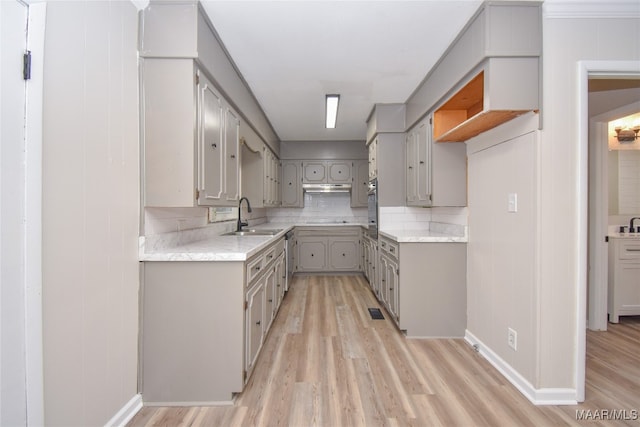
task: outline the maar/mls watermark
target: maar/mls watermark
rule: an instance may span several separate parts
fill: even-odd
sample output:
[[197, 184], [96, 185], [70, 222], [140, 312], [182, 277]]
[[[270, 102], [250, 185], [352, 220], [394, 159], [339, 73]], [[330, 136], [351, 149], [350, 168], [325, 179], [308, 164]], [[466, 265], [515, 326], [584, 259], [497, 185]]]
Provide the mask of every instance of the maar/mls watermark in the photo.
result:
[[581, 421], [633, 421], [639, 419], [639, 411], [635, 409], [630, 410], [626, 409], [576, 409], [576, 420]]

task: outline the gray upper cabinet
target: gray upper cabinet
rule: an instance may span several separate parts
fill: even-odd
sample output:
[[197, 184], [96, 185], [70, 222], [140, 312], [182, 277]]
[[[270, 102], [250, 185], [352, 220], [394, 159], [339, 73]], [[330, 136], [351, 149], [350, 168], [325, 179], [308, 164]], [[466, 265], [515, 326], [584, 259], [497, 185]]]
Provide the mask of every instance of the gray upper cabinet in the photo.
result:
[[301, 183], [302, 183], [301, 176], [301, 161], [283, 161], [282, 164], [281, 192], [282, 196], [282, 207], [303, 207], [303, 195]]
[[436, 109], [434, 117], [434, 140], [439, 142], [452, 141], [464, 141], [527, 111], [539, 111], [541, 92], [539, 74], [542, 45], [542, 21], [541, 2], [485, 2], [406, 102], [406, 127], [412, 127], [426, 114]]
[[326, 163], [328, 171], [327, 183], [352, 183], [352, 165], [351, 161], [339, 161], [330, 161]]
[[234, 206], [238, 199], [239, 169], [238, 136], [239, 116], [222, 97], [212, 84], [196, 66], [194, 60], [145, 58], [141, 60], [143, 96], [142, 103], [142, 116], [144, 135], [144, 204], [148, 207], [190, 207], [199, 205], [210, 206]]
[[302, 173], [303, 183], [316, 184], [322, 183], [337, 184], [352, 184], [352, 160], [302, 160]]
[[[281, 205], [281, 189], [280, 185], [281, 169], [280, 161], [276, 155], [264, 143], [254, 144], [263, 147], [254, 151], [246, 142], [249, 130], [243, 126], [242, 128], [244, 141], [242, 153], [242, 195], [247, 197], [250, 201], [253, 207], [276, 207]], [[254, 133], [251, 136], [258, 138]]]
[[141, 108], [144, 167], [143, 187], [144, 207], [236, 206], [240, 194], [239, 136], [240, 116], [212, 82], [208, 73], [215, 63], [217, 72], [223, 67], [212, 61], [211, 54], [220, 47], [196, 2], [164, 3], [155, 1], [142, 11], [140, 40], [141, 72]]
[[406, 140], [406, 181], [407, 195], [406, 202], [408, 206], [466, 206], [466, 145], [462, 143], [454, 143], [440, 144], [432, 142], [431, 133], [431, 117], [426, 117], [407, 133]]
[[326, 162], [322, 161], [302, 161], [303, 183], [327, 183], [327, 167]]
[[369, 164], [367, 160], [356, 160], [352, 162], [352, 175], [353, 173], [351, 196], [351, 207], [367, 207], [368, 203], [368, 182]]

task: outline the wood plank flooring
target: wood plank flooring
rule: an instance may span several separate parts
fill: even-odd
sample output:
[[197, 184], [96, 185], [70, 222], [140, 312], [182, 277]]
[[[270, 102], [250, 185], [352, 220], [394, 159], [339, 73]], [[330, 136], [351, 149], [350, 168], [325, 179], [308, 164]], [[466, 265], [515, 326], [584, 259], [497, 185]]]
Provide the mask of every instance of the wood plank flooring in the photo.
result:
[[[640, 410], [640, 317], [627, 317], [606, 332], [587, 332], [587, 378], [586, 401], [578, 406], [534, 406], [462, 339], [406, 340], [389, 320], [372, 320], [366, 308], [379, 306], [363, 276], [303, 276], [295, 278], [265, 343], [250, 381], [233, 406], [207, 407], [144, 407], [128, 425], [132, 427], [168, 426], [547, 426], [574, 425], [604, 426], [617, 425], [640, 425], [638, 420], [611, 421], [603, 418], [601, 410], [626, 410], [629, 419]], [[577, 410], [591, 410], [593, 419], [576, 421]]]

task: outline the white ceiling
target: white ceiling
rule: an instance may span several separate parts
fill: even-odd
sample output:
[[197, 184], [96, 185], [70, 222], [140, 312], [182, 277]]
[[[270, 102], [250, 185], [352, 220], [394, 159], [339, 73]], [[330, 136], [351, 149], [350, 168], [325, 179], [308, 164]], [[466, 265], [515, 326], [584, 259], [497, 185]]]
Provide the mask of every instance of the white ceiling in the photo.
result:
[[[364, 140], [366, 132], [366, 119], [375, 103], [405, 102], [481, 4], [482, 0], [364, 1], [270, 1], [231, 1], [203, 0], [203, 6], [225, 46], [262, 107], [281, 141]], [[336, 129], [324, 129], [324, 96], [330, 93], [339, 93], [341, 97]]]

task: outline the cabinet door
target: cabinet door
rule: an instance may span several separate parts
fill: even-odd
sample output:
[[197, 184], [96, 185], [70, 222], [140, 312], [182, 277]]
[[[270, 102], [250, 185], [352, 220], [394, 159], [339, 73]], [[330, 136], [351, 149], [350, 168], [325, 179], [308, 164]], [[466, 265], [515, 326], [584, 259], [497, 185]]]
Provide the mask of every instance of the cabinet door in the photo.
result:
[[327, 179], [326, 166], [324, 162], [303, 162], [303, 183], [321, 183], [326, 182]]
[[387, 269], [387, 258], [380, 253], [378, 261], [378, 268], [379, 272], [378, 277], [378, 296], [381, 302], [386, 306], [388, 305], [388, 284], [386, 275]]
[[418, 126], [416, 135], [417, 153], [417, 190], [416, 188], [417, 201], [419, 205], [424, 206], [430, 205], [431, 199], [431, 184], [430, 161], [430, 146], [431, 142], [430, 137], [431, 134], [429, 122], [425, 120]]
[[331, 161], [327, 163], [328, 175], [328, 183], [352, 183], [352, 173], [351, 168], [353, 163], [349, 161]]
[[301, 185], [300, 170], [300, 162], [283, 162], [282, 167], [282, 207], [302, 207], [303, 201], [303, 197]]
[[351, 198], [351, 207], [368, 207], [368, 161], [364, 160], [353, 162], [353, 180]]
[[328, 243], [328, 255], [330, 263], [329, 268], [333, 271], [357, 271], [360, 269], [358, 243], [356, 239], [351, 239], [329, 238]]
[[390, 258], [386, 258], [385, 273], [387, 289], [387, 307], [390, 313], [395, 319], [397, 323], [399, 320], [399, 271], [397, 262]]
[[283, 299], [285, 291], [286, 269], [285, 256], [285, 252], [282, 252], [278, 258], [276, 262], [275, 268], [276, 294], [276, 305], [275, 312], [277, 312]]
[[297, 246], [298, 251], [297, 264], [297, 271], [320, 271], [325, 269], [326, 265], [326, 238], [307, 238], [303, 239], [298, 239]]
[[223, 176], [225, 159], [224, 154], [222, 118], [223, 114], [222, 99], [214, 89], [210, 81], [200, 73], [198, 90], [199, 94], [199, 137], [200, 143], [198, 172], [199, 176], [198, 184], [199, 196], [198, 204], [203, 205], [215, 205], [220, 203], [224, 196]]
[[415, 130], [409, 133], [406, 138], [406, 190], [407, 194], [406, 196], [408, 205], [412, 205], [416, 203], [417, 199], [417, 155], [416, 132]]
[[225, 199], [229, 202], [237, 202], [239, 199], [239, 135], [240, 121], [238, 116], [234, 111], [227, 107], [225, 113]]
[[246, 344], [246, 357], [245, 361], [246, 365], [246, 370], [249, 371], [253, 366], [257, 355], [262, 343], [264, 328], [264, 311], [265, 283], [263, 278], [258, 281], [249, 291], [247, 295], [246, 323], [245, 326], [246, 330], [245, 334]]
[[264, 335], [268, 330], [272, 321], [275, 316], [277, 304], [276, 289], [276, 279], [275, 270], [272, 266], [265, 276], [265, 305], [264, 314], [265, 324]]

